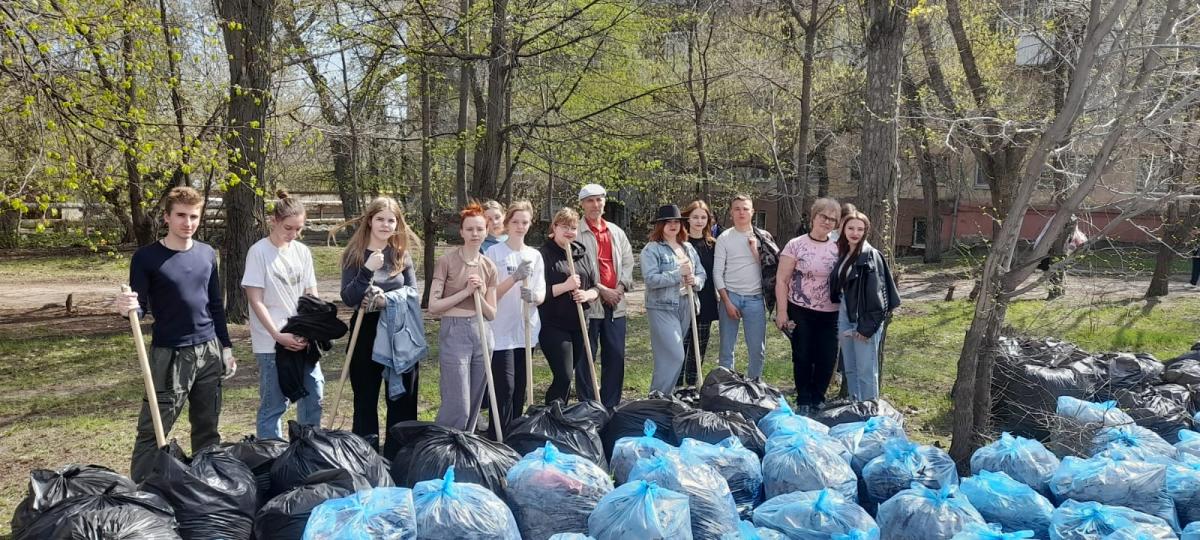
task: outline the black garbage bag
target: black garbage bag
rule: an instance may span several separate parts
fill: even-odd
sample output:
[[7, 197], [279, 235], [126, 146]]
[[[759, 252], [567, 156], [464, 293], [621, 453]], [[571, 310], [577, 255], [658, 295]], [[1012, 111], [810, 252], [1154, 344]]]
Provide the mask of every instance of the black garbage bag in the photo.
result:
[[1200, 358], [1189, 357], [1185, 358], [1181, 357], [1173, 360], [1168, 363], [1162, 376], [1162, 380], [1167, 383], [1172, 383], [1182, 385], [1189, 385], [1200, 384]]
[[66, 499], [81, 495], [94, 495], [109, 492], [119, 493], [137, 491], [136, 484], [124, 476], [108, 468], [96, 465], [83, 465], [71, 464], [57, 470], [39, 469], [31, 471], [27, 496], [17, 506], [11, 521], [13, 533], [18, 534], [41, 514]]
[[117, 491], [115, 487], [111, 492], [96, 494], [83, 494], [67, 499], [43, 512], [32, 522], [22, 529], [13, 531], [13, 540], [70, 539], [174, 540], [180, 539], [171, 505], [157, 495], [139, 491]]
[[234, 443], [222, 443], [222, 447], [232, 456], [247, 465], [255, 476], [260, 507], [268, 501], [271, 493], [270, 474], [271, 468], [275, 460], [287, 450], [288, 442], [281, 439], [259, 439], [252, 435], [248, 435], [241, 441]]
[[813, 415], [813, 419], [831, 427], [836, 425], [853, 422], [865, 422], [873, 417], [887, 417], [903, 425], [904, 416], [886, 400], [880, 398], [875, 400], [861, 401], [847, 401], [843, 400], [828, 402], [820, 411]]
[[[1112, 396], [1118, 403], [1121, 409], [1134, 419], [1135, 423], [1156, 433], [1172, 444], [1178, 441], [1178, 430], [1190, 428], [1189, 406], [1190, 394], [1184, 388], [1174, 384], [1152, 387], [1115, 390]], [[1180, 388], [1186, 393], [1186, 399], [1178, 400], [1181, 396]]]
[[601, 404], [591, 401], [583, 401], [565, 408], [558, 400], [548, 405], [530, 407], [527, 414], [513, 420], [505, 437], [505, 443], [522, 456], [545, 446], [545, 442], [552, 442], [561, 452], [585, 458], [604, 469], [607, 465], [600, 433], [610, 416]]
[[723, 440], [731, 436], [739, 438], [744, 446], [761, 457], [765, 454], [766, 441], [765, 437], [755, 424], [736, 412], [713, 412], [701, 410], [692, 410], [683, 413], [674, 418], [672, 425], [679, 439], [690, 438], [717, 445]]
[[427, 422], [410, 421], [397, 423], [389, 431], [389, 436], [402, 443], [393, 460], [391, 475], [397, 485], [404, 487], [414, 487], [418, 482], [442, 479], [449, 467], [454, 466], [457, 481], [479, 484], [501, 497], [505, 497], [506, 476], [510, 468], [522, 458], [516, 451], [504, 444], [495, 442], [473, 434]]
[[673, 398], [681, 402], [691, 408], [700, 408], [700, 404], [701, 396], [695, 386], [688, 386], [690, 387], [678, 388], [672, 394]]
[[657, 392], [652, 392], [647, 399], [625, 402], [616, 407], [608, 423], [600, 433], [606, 457], [611, 459], [614, 446], [619, 439], [626, 437], [637, 437], [643, 434], [645, 420], [652, 420], [657, 428], [654, 436], [673, 446], [677, 446], [681, 443], [673, 428], [672, 422], [675, 417], [691, 408], [679, 400], [673, 399]]
[[295, 540], [301, 538], [314, 508], [330, 499], [345, 497], [357, 492], [367, 490], [372, 487], [366, 478], [352, 472], [340, 469], [320, 471], [309, 476], [302, 485], [294, 488], [269, 500], [257, 513], [255, 520], [255, 535], [258, 540]]
[[1055, 340], [1020, 340], [1008, 337], [1000, 338], [993, 379], [993, 409], [997, 428], [1018, 435], [1045, 440], [1055, 430], [1056, 422], [1052, 414], [1056, 408], [1057, 399], [1062, 395], [1090, 401], [1099, 387], [1104, 386], [1107, 375], [1107, 367], [1105, 363], [1069, 343]]
[[289, 420], [289, 445], [285, 452], [276, 459], [271, 468], [271, 498], [303, 484], [310, 475], [325, 470], [343, 469], [365, 477], [372, 487], [389, 487], [393, 485], [389, 472], [389, 462], [381, 456], [362, 438], [348, 431], [326, 430], [316, 426], [302, 425]]
[[153, 469], [141, 486], [143, 490], [160, 496], [173, 507], [180, 535], [185, 540], [207, 540], [211, 539], [248, 540], [251, 536], [255, 512], [257, 508], [257, 496], [254, 476], [246, 465], [218, 446], [211, 446], [200, 451], [186, 464], [177, 457], [183, 453], [176, 447], [164, 448], [157, 452]]
[[1108, 386], [1115, 388], [1131, 388], [1150, 385], [1159, 384], [1164, 373], [1164, 365], [1151, 355], [1144, 353], [1121, 353], [1102, 353], [1098, 358], [1106, 363], [1108, 375]]
[[700, 408], [714, 412], [728, 411], [741, 413], [744, 417], [757, 424], [766, 414], [777, 408], [782, 392], [764, 383], [750, 380], [724, 367], [718, 367], [709, 372], [700, 391]]

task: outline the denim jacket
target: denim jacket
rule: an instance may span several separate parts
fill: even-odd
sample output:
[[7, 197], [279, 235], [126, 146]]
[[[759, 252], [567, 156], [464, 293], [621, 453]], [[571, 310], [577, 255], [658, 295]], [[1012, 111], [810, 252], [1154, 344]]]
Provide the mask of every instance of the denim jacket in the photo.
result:
[[428, 355], [428, 347], [425, 337], [424, 323], [420, 306], [420, 295], [413, 286], [405, 286], [385, 293], [386, 305], [379, 319], [376, 336], [372, 350], [372, 360], [386, 367], [385, 373], [388, 383], [388, 399], [393, 401], [409, 391], [404, 386], [402, 376]]
[[[673, 250], [666, 242], [659, 241], [647, 243], [639, 255], [644, 280], [646, 285], [645, 300], [645, 309], [677, 309], [681, 298], [680, 289], [682, 281], [678, 263]], [[700, 262], [698, 254], [690, 243], [684, 242], [682, 246], [691, 261], [695, 278], [693, 291], [701, 291], [707, 277], [705, 269]]]

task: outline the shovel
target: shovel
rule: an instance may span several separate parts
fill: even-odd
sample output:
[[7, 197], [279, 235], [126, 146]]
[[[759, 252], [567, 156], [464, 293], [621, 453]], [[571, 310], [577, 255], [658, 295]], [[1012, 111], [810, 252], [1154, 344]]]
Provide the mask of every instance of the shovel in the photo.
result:
[[[578, 314], [583, 335], [583, 339], [590, 376], [593, 389], [594, 397], [597, 403], [601, 402], [598, 383], [595, 371], [593, 353], [591, 347], [588, 329], [588, 323], [583, 309], [582, 304], [576, 303]], [[570, 274], [575, 275], [575, 266], [573, 260], [573, 248], [572, 244], [568, 243], [567, 248], [567, 258]]]
[[497, 438], [497, 442], [503, 443], [503, 435], [498, 414], [499, 409], [495, 391], [491, 360], [491, 353], [488, 349], [487, 340], [488, 331], [484, 319], [482, 311], [483, 299], [477, 289], [473, 294], [476, 316], [477, 327], [479, 336], [481, 353], [484, 359], [483, 363], [485, 369], [487, 389], [491, 409], [492, 423], [494, 425]]
[[[332, 430], [336, 424], [340, 403], [348, 377], [351, 362], [363, 320], [367, 312], [366, 307], [360, 306], [357, 319], [355, 319], [344, 364], [339, 379], [338, 389], [333, 404], [329, 425]], [[368, 289], [373, 286], [374, 278], [373, 276], [369, 282]]]

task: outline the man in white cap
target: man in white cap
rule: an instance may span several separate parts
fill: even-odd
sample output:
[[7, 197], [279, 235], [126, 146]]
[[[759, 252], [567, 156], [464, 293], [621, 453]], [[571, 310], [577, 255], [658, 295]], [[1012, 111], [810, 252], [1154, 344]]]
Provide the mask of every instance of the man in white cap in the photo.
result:
[[[635, 259], [626, 233], [619, 227], [603, 219], [606, 196], [605, 188], [597, 184], [587, 184], [581, 188], [578, 198], [583, 211], [586, 226], [581, 228], [578, 239], [586, 248], [594, 273], [593, 277], [600, 295], [600, 302], [592, 302], [587, 313], [589, 321], [589, 337], [594, 353], [601, 359], [600, 393], [602, 405], [611, 410], [620, 402], [623, 385], [626, 330], [626, 308], [625, 293], [632, 289]], [[577, 388], [581, 399], [587, 399], [593, 395], [590, 378], [584, 371], [576, 369]]]

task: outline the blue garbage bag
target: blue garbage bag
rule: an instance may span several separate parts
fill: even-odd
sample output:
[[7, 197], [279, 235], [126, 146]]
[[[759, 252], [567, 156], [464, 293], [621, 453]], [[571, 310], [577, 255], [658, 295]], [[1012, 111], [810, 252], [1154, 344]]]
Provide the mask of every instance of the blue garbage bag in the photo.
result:
[[418, 538], [412, 491], [408, 488], [378, 487], [358, 492], [346, 497], [327, 500], [314, 508], [303, 531], [303, 540], [369, 540], [375, 538], [394, 538], [400, 540], [410, 540]]
[[1165, 540], [1177, 538], [1172, 529], [1163, 519], [1123, 507], [1106, 505], [1096, 502], [1081, 502], [1073, 500], [1067, 500], [1052, 513], [1049, 535], [1050, 540], [1095, 540], [1123, 529], [1131, 529], [1148, 533], [1156, 540]]
[[907, 436], [902, 424], [893, 418], [882, 416], [870, 417], [866, 422], [853, 422], [836, 425], [830, 429], [829, 435], [843, 444], [852, 455], [851, 465], [856, 473], [861, 473], [863, 467], [869, 462], [883, 453], [883, 446], [886, 441], [894, 439], [907, 440]]
[[652, 482], [632, 481], [617, 487], [602, 499], [588, 519], [589, 535], [598, 540], [621, 540], [634, 538], [648, 540], [693, 540], [688, 496], [659, 486]]
[[[988, 524], [984, 525], [974, 524], [970, 524], [952, 538], [952, 540], [1015, 540], [1031, 538], [1035, 538], [1035, 533], [1030, 530], [1022, 530], [1010, 532], [1004, 532], [1000, 526], [995, 524]], [[1043, 532], [1042, 538], [1045, 537]]]
[[757, 455], [752, 451], [744, 447], [737, 437], [729, 437], [716, 445], [698, 440], [687, 438], [681, 443], [680, 452], [686, 458], [694, 459], [714, 467], [726, 480], [740, 514], [745, 514], [762, 500], [763, 477], [761, 463]]
[[911, 485], [914, 481], [932, 489], [938, 489], [958, 484], [959, 480], [955, 463], [947, 453], [938, 448], [926, 445], [920, 445], [904, 440], [891, 440], [884, 444], [884, 454], [875, 458], [864, 467], [862, 473], [867, 492], [865, 499], [870, 504], [880, 504]]
[[1013, 479], [1004, 472], [981, 471], [977, 475], [961, 480], [960, 491], [982, 515], [988, 523], [998, 524], [1004, 532], [1014, 532], [1024, 530], [1032, 530], [1040, 539], [1046, 536], [1054, 507], [1051, 502], [1030, 487]]
[[630, 481], [640, 480], [654, 483], [665, 488], [688, 496], [692, 537], [697, 540], [706, 539], [718, 540], [722, 534], [736, 531], [739, 520], [735, 503], [727, 483], [715, 468], [693, 459], [686, 459], [679, 455], [665, 455], [639, 460], [629, 475]]
[[1057, 500], [1092, 501], [1114, 506], [1122, 506], [1161, 518], [1175, 530], [1179, 529], [1174, 503], [1166, 491], [1166, 469], [1164, 465], [1128, 459], [1115, 459], [1106, 455], [1085, 459], [1070, 457], [1064, 458], [1060, 467], [1051, 478], [1050, 487]]
[[1200, 521], [1200, 458], [1189, 454], [1182, 454], [1177, 461], [1159, 459], [1159, 463], [1166, 465], [1166, 491], [1174, 502], [1181, 523]]
[[606, 472], [587, 458], [561, 452], [548, 440], [544, 447], [527, 454], [507, 473], [505, 490], [522, 536], [526, 540], [543, 540], [558, 532], [586, 532], [588, 518], [602, 497], [613, 489], [613, 483]]
[[853, 530], [845, 534], [835, 534], [831, 535], [830, 540], [880, 540], [880, 533], [878, 528], [874, 528], [869, 530]]
[[485, 487], [478, 484], [454, 482], [454, 466], [447, 469], [443, 478], [418, 482], [413, 489], [417, 526], [421, 539], [441, 540], [450, 538], [480, 540], [491, 539], [522, 540], [514, 517], [506, 504], [494, 493]]
[[766, 527], [785, 533], [790, 540], [824, 540], [835, 534], [847, 534], [854, 530], [869, 531], [878, 529], [876, 522], [864, 509], [835, 490], [824, 489], [817, 491], [788, 493], [769, 499], [754, 510], [754, 523], [761, 527]]
[[857, 502], [858, 498], [857, 477], [849, 463], [842, 454], [845, 450], [841, 443], [827, 437], [825, 441], [814, 437], [799, 436], [772, 440], [762, 465], [765, 497], [769, 499], [787, 493], [798, 491], [812, 491], [828, 488], [836, 489], [848, 499]]
[[595, 540], [593, 537], [578, 533], [559, 533], [550, 537], [549, 540]]
[[782, 428], [794, 430], [806, 427], [812, 430], [828, 434], [830, 428], [821, 423], [806, 416], [795, 414], [784, 397], [780, 397], [778, 407], [765, 415], [758, 423], [760, 429], [766, 437], [770, 437], [776, 431]]
[[766, 452], [770, 452], [773, 447], [791, 446], [797, 438], [801, 438], [813, 441], [836, 451], [847, 464], [851, 463], [853, 456], [848, 448], [838, 440], [829, 435], [818, 430], [811, 429], [805, 425], [799, 424], [787, 426], [780, 426], [768, 440], [765, 446]]
[[999, 439], [977, 450], [972, 456], [970, 463], [972, 475], [983, 471], [1004, 472], [1013, 479], [1023, 483], [1045, 496], [1050, 496], [1048, 481], [1060, 464], [1059, 458], [1039, 441], [1022, 437], [1016, 437], [1004, 431]]
[[655, 437], [658, 427], [652, 419], [646, 419], [643, 424], [643, 435], [639, 437], [621, 437], [614, 445], [610, 462], [610, 470], [613, 474], [616, 485], [621, 485], [627, 482], [629, 473], [640, 458], [649, 458], [668, 453], [675, 452], [679, 449]]
[[1101, 540], [1157, 540], [1158, 538], [1154, 533], [1134, 528], [1124, 528], [1102, 537]]
[[745, 521], [739, 522], [737, 531], [723, 535], [720, 540], [789, 540], [787, 536], [782, 533], [772, 529], [764, 527], [755, 527], [752, 523]]
[[966, 498], [957, 493], [957, 486], [950, 485], [934, 490], [914, 481], [910, 488], [901, 491], [881, 504], [876, 517], [884, 540], [949, 540], [971, 524], [986, 525], [985, 520]]
[[1200, 522], [1192, 522], [1182, 532], [1180, 536], [1180, 540], [1200, 540]]
[[1127, 426], [1107, 427], [1099, 430], [1092, 440], [1091, 454], [1095, 455], [1115, 448], [1124, 450], [1126, 455], [1135, 456], [1140, 459], [1146, 459], [1152, 456], [1161, 456], [1174, 459], [1178, 450], [1156, 433], [1146, 428], [1136, 425], [1125, 425]]
[[1068, 396], [1060, 396], [1057, 400], [1056, 414], [1061, 417], [1071, 419], [1084, 424], [1098, 424], [1111, 427], [1134, 424], [1133, 418], [1119, 408], [1116, 401], [1108, 401], [1097, 403], [1083, 400]]
[[1191, 430], [1181, 429], [1178, 433], [1179, 442], [1175, 444], [1177, 455], [1183, 454], [1187, 454], [1200, 457], [1200, 433]]

